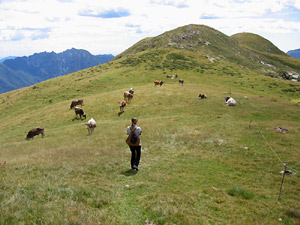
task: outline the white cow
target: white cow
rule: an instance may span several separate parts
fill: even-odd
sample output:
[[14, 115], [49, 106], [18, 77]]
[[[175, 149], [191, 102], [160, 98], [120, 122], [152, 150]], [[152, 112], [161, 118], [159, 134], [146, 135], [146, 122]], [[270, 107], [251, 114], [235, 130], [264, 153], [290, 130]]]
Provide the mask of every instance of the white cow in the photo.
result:
[[93, 133], [94, 129], [96, 126], [96, 121], [92, 118], [86, 123], [85, 124], [87, 125], [88, 133], [89, 135]]
[[237, 102], [231, 97], [228, 96], [226, 97], [225, 98], [226, 103], [224, 103], [228, 106], [233, 106], [237, 105]]

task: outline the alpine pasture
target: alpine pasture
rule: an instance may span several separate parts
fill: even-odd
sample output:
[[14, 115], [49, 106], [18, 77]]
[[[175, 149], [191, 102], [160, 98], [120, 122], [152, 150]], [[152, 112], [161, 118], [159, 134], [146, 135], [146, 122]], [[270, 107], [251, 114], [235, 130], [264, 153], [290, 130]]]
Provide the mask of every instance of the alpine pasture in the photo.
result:
[[[299, 154], [300, 116], [300, 105], [295, 100], [300, 98], [300, 83], [267, 76], [243, 57], [245, 67], [238, 62], [213, 55], [216, 60], [212, 62], [202, 50], [197, 52], [172, 47], [155, 49], [145, 45], [143, 50], [130, 49], [111, 62], [0, 95], [0, 125], [1, 129], [0, 144], [0, 162], [6, 162], [0, 169], [0, 224], [284, 224], [298, 224], [300, 220], [300, 159]], [[142, 152], [139, 172], [130, 171], [130, 151], [126, 143], [126, 129], [132, 116], [137, 117], [142, 131]], [[88, 119], [79, 119], [70, 108], [71, 100], [84, 99], [83, 109]], [[134, 97], [119, 116], [119, 104], [128, 88], [135, 88]], [[37, 136], [32, 140], [24, 140], [28, 131], [37, 126], [45, 127], [45, 137]], [[284, 162], [293, 173], [285, 176], [280, 202], [278, 198]], [[89, 135], [85, 124], [92, 117], [98, 122], [93, 134]], [[225, 105], [224, 96], [231, 96], [238, 102], [237, 106], [229, 107]], [[273, 127], [282, 127], [288, 129], [287, 133], [276, 132]], [[154, 86], [154, 80], [166, 81], [162, 86]], [[167, 79], [168, 74], [178, 74], [178, 79]], [[300, 62], [293, 60], [290, 64], [299, 68]], [[208, 95], [206, 99], [197, 98], [200, 93]], [[213, 35], [210, 46], [204, 48], [212, 48], [214, 44]], [[177, 83], [179, 79], [184, 79], [184, 85]], [[286, 60], [285, 56], [275, 56], [271, 59], [282, 57]]]

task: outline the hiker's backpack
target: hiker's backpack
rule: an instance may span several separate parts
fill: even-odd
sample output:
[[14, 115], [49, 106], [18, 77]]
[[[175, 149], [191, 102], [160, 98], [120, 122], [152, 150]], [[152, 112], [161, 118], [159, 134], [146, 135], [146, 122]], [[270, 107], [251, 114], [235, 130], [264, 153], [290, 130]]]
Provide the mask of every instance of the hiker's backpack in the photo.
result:
[[140, 140], [139, 135], [138, 137], [135, 133], [136, 128], [132, 130], [131, 131], [131, 132], [129, 136], [127, 137], [126, 142], [129, 146], [138, 146], [140, 144]]

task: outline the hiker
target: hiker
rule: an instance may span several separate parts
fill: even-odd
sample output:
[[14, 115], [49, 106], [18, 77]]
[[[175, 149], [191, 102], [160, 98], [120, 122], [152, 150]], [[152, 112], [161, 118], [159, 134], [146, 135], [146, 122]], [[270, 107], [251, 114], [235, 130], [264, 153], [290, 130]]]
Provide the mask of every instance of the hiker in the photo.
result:
[[138, 167], [141, 155], [141, 143], [140, 136], [142, 132], [142, 130], [141, 128], [137, 126], [138, 119], [135, 117], [134, 117], [131, 119], [132, 125], [127, 127], [127, 132], [128, 136], [126, 142], [129, 146], [131, 151], [131, 169], [134, 170], [139, 171], [139, 169]]

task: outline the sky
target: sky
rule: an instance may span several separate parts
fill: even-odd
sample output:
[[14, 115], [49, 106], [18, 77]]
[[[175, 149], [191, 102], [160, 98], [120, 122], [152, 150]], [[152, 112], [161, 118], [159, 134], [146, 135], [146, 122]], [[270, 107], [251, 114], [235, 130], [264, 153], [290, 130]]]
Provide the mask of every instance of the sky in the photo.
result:
[[27, 56], [44, 51], [49, 52], [53, 51], [57, 53], [73, 48], [87, 50], [94, 55], [101, 54], [111, 54], [116, 55], [121, 53], [139, 41], [147, 37], [154, 37], [167, 31], [189, 24], [201, 24], [209, 26], [229, 36], [241, 32], [248, 32], [257, 34], [269, 40], [281, 50], [285, 52], [300, 48], [300, 0], [0, 0], [0, 58], [11, 56]]

